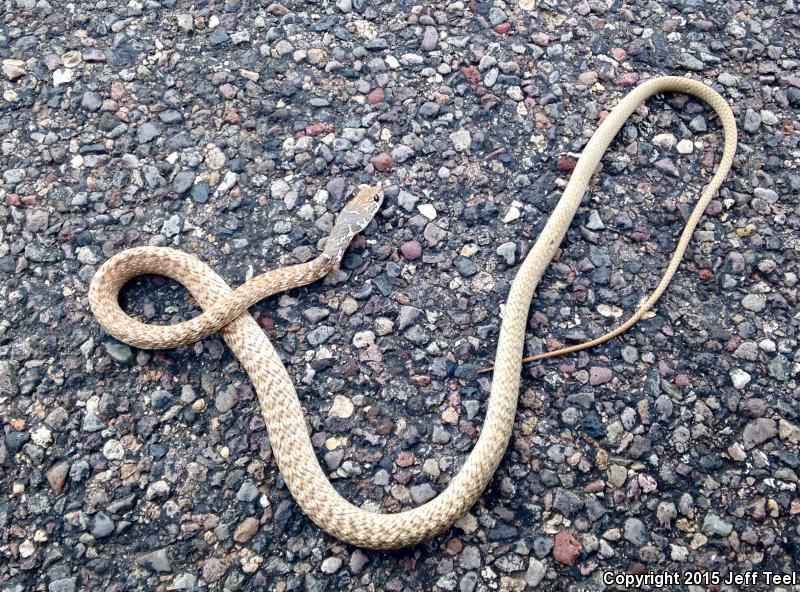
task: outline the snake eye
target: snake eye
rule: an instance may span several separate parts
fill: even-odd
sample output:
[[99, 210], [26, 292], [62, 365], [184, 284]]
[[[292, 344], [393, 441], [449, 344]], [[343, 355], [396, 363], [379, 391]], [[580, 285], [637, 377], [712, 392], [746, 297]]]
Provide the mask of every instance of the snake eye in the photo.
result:
[[375, 203], [379, 203], [380, 201], [380, 194], [376, 194], [373, 196], [373, 200]]

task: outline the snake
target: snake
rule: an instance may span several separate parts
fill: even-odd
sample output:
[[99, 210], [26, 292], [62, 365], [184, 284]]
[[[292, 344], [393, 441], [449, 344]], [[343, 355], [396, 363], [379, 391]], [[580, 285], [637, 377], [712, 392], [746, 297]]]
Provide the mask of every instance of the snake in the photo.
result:
[[[188, 344], [217, 332], [238, 359], [254, 385], [276, 463], [293, 498], [308, 518], [329, 534], [346, 543], [363, 548], [387, 550], [413, 546], [447, 530], [476, 503], [496, 472], [512, 435], [521, 379], [527, 319], [536, 287], [557, 252], [606, 149], [633, 112], [652, 95], [669, 92], [687, 93], [704, 101], [717, 113], [723, 129], [724, 146], [716, 171], [702, 192], [684, 227], [667, 268], [657, 288], [628, 321], [615, 330], [589, 342], [543, 354], [540, 358], [577, 351], [611, 339], [632, 326], [657, 301], [675, 274], [698, 222], [732, 166], [737, 142], [736, 120], [727, 101], [708, 85], [688, 77], [665, 76], [648, 79], [634, 88], [608, 113], [584, 147], [558, 203], [515, 274], [504, 306], [484, 421], [472, 450], [444, 489], [432, 499], [416, 507], [394, 513], [383, 513], [357, 506], [343, 497], [326, 477], [313, 448], [301, 403], [288, 373], [273, 345], [247, 309], [268, 296], [317, 281], [337, 266], [355, 235], [365, 230], [382, 207], [385, 188], [380, 184], [360, 188], [337, 216], [320, 255], [307, 262], [269, 270], [232, 289], [221, 276], [195, 256], [169, 247], [144, 246], [125, 249], [103, 263], [92, 278], [88, 295], [90, 308], [103, 329], [115, 338], [139, 349], [166, 349]], [[130, 316], [119, 305], [119, 292], [128, 281], [149, 273], [173, 278], [187, 289], [203, 312], [186, 321], [170, 325], [146, 324]]]

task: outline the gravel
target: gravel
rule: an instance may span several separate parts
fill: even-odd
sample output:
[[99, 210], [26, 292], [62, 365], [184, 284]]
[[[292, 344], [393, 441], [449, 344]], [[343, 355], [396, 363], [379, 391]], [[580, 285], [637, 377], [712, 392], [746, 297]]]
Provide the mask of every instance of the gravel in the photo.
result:
[[[603, 590], [603, 571], [797, 571], [800, 374], [798, 299], [798, 27], [796, 2], [751, 3], [555, 1], [411, 3], [357, 0], [270, 3], [74, 2], [66, 12], [46, 0], [6, 2], [0, 41], [0, 296], [0, 410], [0, 590], [374, 589], [379, 590]], [[395, 513], [430, 499], [447, 486], [481, 431], [491, 378], [475, 371], [492, 364], [504, 301], [516, 271], [542, 228], [590, 135], [605, 114], [634, 84], [657, 74], [687, 75], [710, 84], [729, 100], [739, 123], [740, 143], [733, 171], [706, 212], [674, 281], [653, 312], [626, 334], [594, 349], [525, 366], [511, 445], [486, 493], [457, 525], [413, 550], [387, 554], [354, 549], [321, 532], [296, 506], [277, 468], [250, 381], [217, 335], [170, 351], [140, 351], [104, 334], [88, 310], [90, 277], [108, 257], [130, 246], [165, 245], [195, 254], [235, 287], [258, 272], [313, 259], [341, 206], [360, 183], [385, 183], [385, 205], [336, 270], [322, 281], [271, 298], [249, 309], [285, 362], [302, 403], [315, 450], [338, 492], [361, 507]], [[710, 177], [722, 147], [717, 117], [693, 98], [671, 95], [654, 98], [624, 126], [596, 174], [568, 235], [537, 289], [528, 322], [528, 355], [597, 337], [624, 321], [659, 281], [696, 197]], [[198, 313], [188, 293], [169, 279], [136, 279], [120, 293], [123, 307], [146, 323], [176, 323]]]

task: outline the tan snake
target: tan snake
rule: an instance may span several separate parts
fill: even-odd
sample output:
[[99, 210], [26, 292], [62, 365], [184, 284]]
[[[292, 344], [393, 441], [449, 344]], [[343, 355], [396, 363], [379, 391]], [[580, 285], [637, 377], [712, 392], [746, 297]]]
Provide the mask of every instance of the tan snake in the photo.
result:
[[[363, 188], [339, 213], [323, 253], [313, 261], [263, 273], [232, 290], [221, 277], [194, 256], [169, 248], [146, 247], [127, 249], [104, 263], [93, 278], [89, 293], [90, 307], [105, 330], [123, 342], [142, 348], [166, 348], [190, 343], [218, 330], [254, 383], [277, 463], [291, 494], [308, 517], [333, 536], [357, 546], [386, 550], [413, 545], [440, 533], [470, 509], [490, 481], [506, 449], [512, 431], [518, 396], [527, 315], [535, 288], [564, 237], [591, 178], [605, 150], [632, 112], [651, 95], [665, 91], [691, 93], [711, 105], [720, 118], [724, 131], [724, 148], [719, 167], [698, 201], [675, 248], [675, 252], [658, 287], [630, 319], [618, 329], [587, 343], [537, 356], [543, 358], [589, 347], [610, 339], [633, 325], [657, 301], [676, 271], [698, 221], [732, 165], [737, 139], [734, 116], [725, 100], [708, 86], [681, 76], [650, 79], [634, 89], [610, 112], [587, 144], [552, 215], [515, 276], [503, 313], [491, 390], [482, 431], [470, 455], [442, 493], [421, 506], [400, 513], [384, 514], [364, 510], [348, 502], [335, 490], [319, 464], [309, 436], [301, 405], [289, 376], [272, 345], [246, 308], [270, 295], [320, 279], [338, 263], [353, 236], [364, 229], [380, 207], [384, 196], [380, 187]], [[186, 286], [204, 313], [178, 325], [158, 326], [141, 323], [125, 313], [118, 304], [119, 290], [132, 278], [145, 274], [165, 275]]]

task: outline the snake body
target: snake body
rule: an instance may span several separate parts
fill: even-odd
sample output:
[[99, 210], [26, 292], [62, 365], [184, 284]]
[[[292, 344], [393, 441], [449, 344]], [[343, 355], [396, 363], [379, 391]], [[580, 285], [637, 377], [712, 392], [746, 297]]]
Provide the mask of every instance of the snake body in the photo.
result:
[[[218, 331], [251, 378], [261, 407], [274, 455], [286, 484], [301, 509], [317, 525], [344, 542], [372, 549], [393, 549], [411, 546], [444, 531], [471, 508], [488, 484], [500, 462], [510, 438], [517, 405], [527, 317], [534, 290], [565, 235], [592, 176], [610, 142], [634, 110], [649, 97], [660, 92], [685, 92], [701, 98], [718, 113], [724, 132], [724, 147], [719, 166], [697, 203], [676, 246], [675, 253], [656, 291], [621, 328], [598, 339], [603, 342], [629, 327], [656, 301], [674, 274], [700, 218], [731, 167], [737, 143], [734, 115], [725, 100], [710, 87], [686, 77], [658, 77], [638, 85], [609, 113], [585, 147], [562, 196], [541, 233], [516, 273], [504, 308], [495, 361], [494, 374], [483, 427], [473, 449], [443, 492], [428, 502], [407, 511], [390, 514], [371, 512], [351, 504], [336, 491], [319, 464], [307, 429], [302, 407], [290, 378], [275, 349], [246, 309], [266, 296], [318, 280], [337, 264], [353, 236], [365, 228], [380, 206], [383, 196], [380, 187], [363, 188], [339, 215], [321, 256], [308, 263], [269, 271], [232, 290], [221, 277], [196, 257], [171, 248], [147, 247], [127, 249], [105, 262], [93, 278], [89, 293], [89, 305], [103, 328], [121, 341], [140, 348], [166, 348], [186, 344]], [[166, 326], [147, 325], [130, 317], [118, 305], [118, 291], [133, 277], [151, 273], [167, 276], [185, 285], [204, 312], [187, 322]]]

